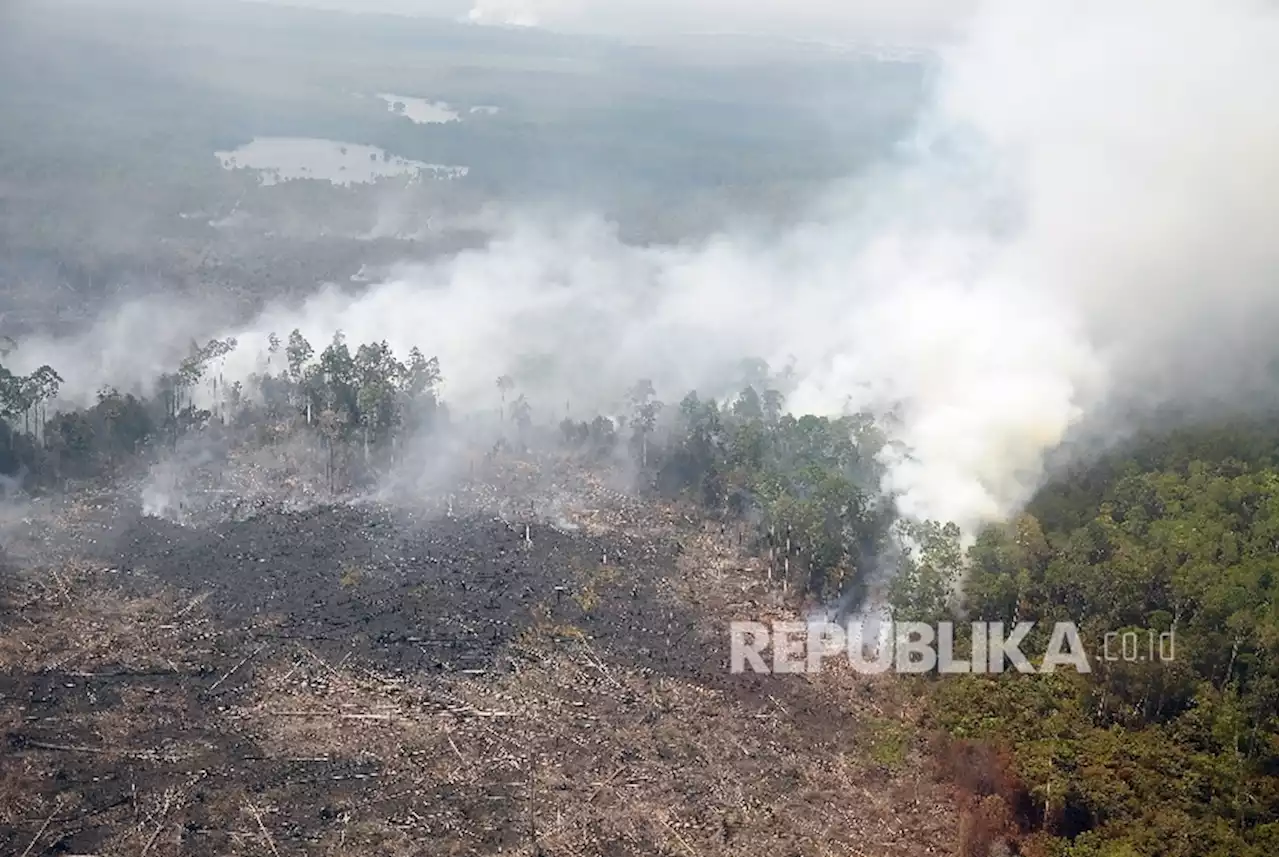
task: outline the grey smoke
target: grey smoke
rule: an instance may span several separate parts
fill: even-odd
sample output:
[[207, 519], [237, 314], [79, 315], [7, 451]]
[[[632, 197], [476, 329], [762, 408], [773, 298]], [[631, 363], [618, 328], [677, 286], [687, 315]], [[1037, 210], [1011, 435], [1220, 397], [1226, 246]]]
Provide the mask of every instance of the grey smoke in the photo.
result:
[[[616, 408], [627, 384], [650, 376], [668, 401], [690, 388], [723, 393], [740, 357], [757, 354], [778, 367], [794, 360], [793, 410], [836, 414], [855, 409], [898, 414], [885, 488], [897, 494], [904, 515], [955, 520], [966, 530], [1016, 511], [1043, 478], [1045, 458], [1079, 423], [1124, 396], [1173, 401], [1249, 381], [1247, 348], [1274, 342], [1277, 297], [1276, 8], [1249, 0], [1128, 0], [1030, 3], [998, 0], [982, 5], [961, 43], [944, 54], [933, 102], [893, 166], [832, 189], [806, 220], [769, 239], [734, 231], [692, 246], [629, 247], [608, 224], [588, 215], [551, 223], [518, 215], [483, 249], [407, 269], [358, 295], [329, 287], [302, 304], [270, 308], [250, 324], [209, 332], [235, 335], [242, 344], [223, 369], [232, 378], [258, 370], [268, 334], [300, 328], [319, 349], [338, 328], [353, 342], [386, 338], [401, 354], [416, 343], [442, 360], [450, 405], [462, 409], [496, 407], [495, 377], [512, 373], [544, 415], [559, 413], [567, 399], [580, 409]], [[124, 357], [86, 366], [74, 356], [82, 344], [61, 341], [25, 343], [19, 358], [64, 367], [72, 396], [105, 383], [145, 383], [147, 371], [190, 337], [130, 341]], [[103, 321], [98, 338], [128, 326]]]

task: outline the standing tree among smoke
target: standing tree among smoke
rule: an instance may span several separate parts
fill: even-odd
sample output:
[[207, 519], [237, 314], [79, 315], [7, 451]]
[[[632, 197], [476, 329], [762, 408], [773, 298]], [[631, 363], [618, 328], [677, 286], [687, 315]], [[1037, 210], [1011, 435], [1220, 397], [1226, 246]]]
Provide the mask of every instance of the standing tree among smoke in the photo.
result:
[[42, 439], [44, 432], [44, 425], [47, 414], [47, 403], [55, 399], [63, 379], [52, 367], [44, 364], [27, 376], [16, 375], [0, 364], [0, 418], [10, 419], [22, 416], [24, 432]]
[[500, 407], [499, 418], [500, 422], [505, 422], [506, 416], [506, 395], [515, 388], [515, 380], [510, 376], [505, 374], [498, 377], [495, 383], [500, 395]]
[[627, 391], [627, 400], [631, 407], [631, 423], [633, 434], [633, 442], [638, 443], [640, 450], [641, 466], [647, 468], [649, 440], [655, 429], [658, 415], [664, 405], [656, 399], [656, 392], [650, 379], [640, 379]]

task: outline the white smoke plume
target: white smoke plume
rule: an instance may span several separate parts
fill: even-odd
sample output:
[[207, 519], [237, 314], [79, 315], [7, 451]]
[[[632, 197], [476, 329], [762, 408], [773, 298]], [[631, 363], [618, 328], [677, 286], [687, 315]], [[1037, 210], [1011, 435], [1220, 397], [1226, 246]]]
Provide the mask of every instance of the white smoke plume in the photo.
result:
[[[888, 483], [906, 516], [951, 519], [967, 530], [1015, 511], [1042, 479], [1044, 459], [1094, 407], [1137, 390], [1161, 400], [1220, 383], [1248, 333], [1275, 339], [1277, 256], [1276, 6], [1247, 0], [994, 1], [983, 5], [963, 42], [944, 56], [934, 101], [895, 167], [844, 185], [814, 205], [811, 219], [778, 236], [729, 234], [697, 246], [631, 247], [591, 216], [553, 224], [520, 218], [485, 249], [412, 268], [357, 296], [331, 288], [301, 305], [272, 308], [245, 329], [229, 330], [242, 344], [223, 370], [231, 378], [259, 368], [254, 344], [299, 327], [319, 350], [337, 328], [353, 342], [385, 339], [402, 354], [414, 343], [441, 359], [451, 405], [495, 408], [494, 378], [511, 372], [545, 414], [610, 405], [638, 377], [651, 377], [668, 400], [693, 387], [715, 392], [741, 356], [755, 355], [796, 370], [792, 410], [836, 414], [852, 409], [894, 414]], [[63, 343], [27, 343], [18, 354], [29, 363], [76, 364]], [[84, 386], [145, 380], [99, 376], [67, 366], [68, 381]]]

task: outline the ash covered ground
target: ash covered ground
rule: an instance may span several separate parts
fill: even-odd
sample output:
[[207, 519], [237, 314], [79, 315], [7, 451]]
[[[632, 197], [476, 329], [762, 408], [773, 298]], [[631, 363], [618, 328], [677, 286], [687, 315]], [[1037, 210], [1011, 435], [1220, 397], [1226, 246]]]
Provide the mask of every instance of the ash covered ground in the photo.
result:
[[788, 601], [721, 527], [674, 505], [641, 500], [563, 462], [488, 461], [453, 492], [416, 505], [312, 496], [273, 478], [253, 497], [218, 489], [189, 491], [160, 518], [137, 487], [20, 509], [6, 520], [0, 663], [0, 848], [16, 854], [626, 854], [924, 854], [946, 852], [955, 822], [944, 790], [926, 770], [911, 727], [918, 713], [902, 687], [835, 670], [816, 676], [730, 675], [727, 621], [789, 615]]

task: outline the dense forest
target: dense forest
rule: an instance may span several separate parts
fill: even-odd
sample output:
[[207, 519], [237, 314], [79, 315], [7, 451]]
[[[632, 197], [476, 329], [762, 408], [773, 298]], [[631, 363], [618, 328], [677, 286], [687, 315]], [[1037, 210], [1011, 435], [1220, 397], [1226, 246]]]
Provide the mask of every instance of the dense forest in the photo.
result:
[[[971, 834], [978, 842], [994, 828], [1019, 829], [1039, 846], [1039, 853], [1070, 855], [1259, 855], [1272, 853], [1277, 837], [1277, 485], [1275, 423], [1269, 421], [1151, 435], [1064, 481], [1048, 485], [1018, 520], [983, 533], [970, 553], [964, 608], [973, 619], [1075, 621], [1087, 643], [1095, 642], [1092, 674], [1014, 675], [949, 677], [932, 688], [932, 717], [952, 739], [952, 759], [980, 803]], [[1136, 652], [1100, 651], [1107, 632], [1136, 631]], [[1167, 652], [1152, 654], [1149, 635], [1173, 632]], [[974, 764], [977, 745], [998, 748], [983, 764]]]
[[[639, 474], [642, 491], [692, 504], [738, 531], [747, 547], [771, 558], [780, 585], [824, 603], [860, 604], [879, 583], [898, 619], [1039, 620], [1038, 634], [1056, 620], [1075, 621], [1090, 650], [1092, 673], [1016, 674], [901, 678], [920, 683], [939, 765], [969, 800], [961, 852], [985, 855], [988, 842], [1012, 838], [1024, 854], [1120, 857], [1270, 854], [1277, 835], [1277, 444], [1275, 420], [1241, 418], [1145, 434], [1050, 481], [1017, 519], [981, 532], [966, 553], [957, 527], [943, 522], [901, 523], [878, 490], [885, 434], [865, 415], [836, 419], [787, 413], [783, 379], [758, 361], [745, 361], [742, 392], [727, 403], [690, 394], [667, 406], [647, 379], [625, 391], [628, 413], [559, 422], [534, 408], [510, 375], [495, 379], [496, 452], [574, 455], [601, 466], [625, 464]], [[244, 384], [224, 381], [219, 363], [237, 342], [217, 339], [198, 347], [146, 397], [108, 389], [86, 410], [53, 410], [61, 377], [48, 365], [24, 377], [0, 368], [0, 470], [35, 492], [107, 476], [173, 446], [190, 433], [238, 431], [242, 442], [267, 446], [285, 437], [307, 437], [323, 450], [329, 489], [339, 495], [392, 466], [407, 439], [449, 429], [451, 416], [440, 396], [443, 367], [416, 348], [402, 361], [383, 342], [349, 346], [340, 333], [319, 352], [296, 332], [266, 342], [263, 371]], [[1172, 659], [1106, 657], [1101, 647], [1107, 632], [1172, 633]]]

